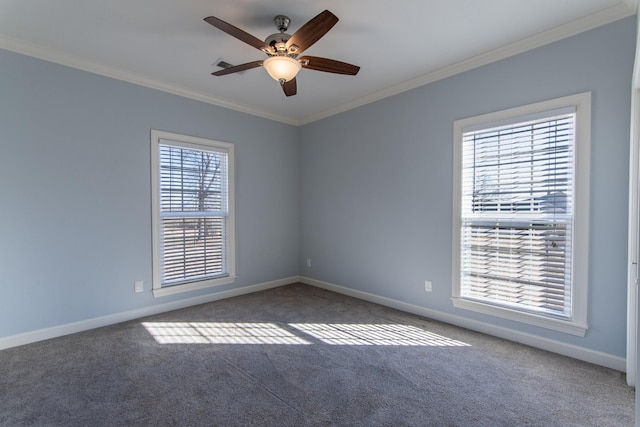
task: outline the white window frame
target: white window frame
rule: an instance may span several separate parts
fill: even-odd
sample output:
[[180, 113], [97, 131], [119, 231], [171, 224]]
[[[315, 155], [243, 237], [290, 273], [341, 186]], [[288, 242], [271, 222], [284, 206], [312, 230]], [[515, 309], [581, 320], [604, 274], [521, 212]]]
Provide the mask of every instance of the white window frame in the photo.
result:
[[[233, 283], [236, 278], [235, 245], [235, 236], [234, 145], [230, 143], [155, 130], [151, 130], [151, 151], [152, 159], [151, 163], [152, 181], [152, 225], [153, 269], [152, 273], [154, 297], [164, 296]], [[163, 233], [162, 226], [160, 192], [160, 145], [168, 145], [196, 150], [221, 150], [226, 152], [227, 158], [227, 197], [226, 234], [225, 238], [226, 252], [225, 262], [227, 274], [223, 276], [168, 286], [163, 287], [161, 270], [162, 266]]]
[[[453, 128], [453, 141], [454, 169], [453, 184], [453, 272], [452, 300], [454, 307], [579, 336], [584, 336], [588, 327], [587, 318], [589, 236], [589, 188], [591, 105], [591, 92], [559, 98], [455, 121]], [[460, 276], [461, 252], [462, 146], [462, 137], [465, 129], [482, 129], [519, 122], [536, 115], [540, 115], [553, 110], [563, 109], [569, 107], [574, 107], [576, 111], [575, 127], [574, 166], [574, 183], [573, 196], [574, 208], [573, 229], [572, 296], [571, 315], [567, 320], [484, 303], [461, 296], [461, 283]]]

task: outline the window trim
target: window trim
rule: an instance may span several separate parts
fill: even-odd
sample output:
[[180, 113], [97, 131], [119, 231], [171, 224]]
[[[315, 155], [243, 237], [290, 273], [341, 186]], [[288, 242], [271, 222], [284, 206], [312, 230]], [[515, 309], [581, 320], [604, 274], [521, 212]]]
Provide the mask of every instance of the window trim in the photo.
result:
[[[578, 336], [584, 336], [587, 329], [589, 238], [589, 202], [591, 107], [591, 92], [577, 94], [454, 121], [453, 128], [453, 216], [452, 275], [452, 302], [454, 307], [540, 327]], [[487, 128], [507, 123], [517, 122], [519, 118], [526, 117], [568, 107], [575, 107], [576, 113], [575, 131], [574, 198], [572, 284], [572, 316], [568, 319], [564, 320], [493, 305], [467, 299], [461, 296], [460, 268], [461, 259], [460, 248], [461, 233], [462, 159], [462, 143], [463, 129], [471, 127]]]
[[[159, 297], [234, 283], [236, 276], [236, 245], [235, 220], [234, 145], [230, 143], [151, 129], [151, 150], [152, 224], [152, 289], [154, 297]], [[179, 146], [195, 149], [205, 149], [210, 148], [226, 150], [227, 154], [227, 175], [228, 213], [226, 225], [227, 231], [226, 239], [227, 253], [226, 257], [228, 274], [222, 277], [208, 279], [162, 287], [161, 280], [161, 253], [160, 249], [162, 238], [162, 226], [160, 202], [160, 161], [159, 150], [162, 140], [174, 142]]]

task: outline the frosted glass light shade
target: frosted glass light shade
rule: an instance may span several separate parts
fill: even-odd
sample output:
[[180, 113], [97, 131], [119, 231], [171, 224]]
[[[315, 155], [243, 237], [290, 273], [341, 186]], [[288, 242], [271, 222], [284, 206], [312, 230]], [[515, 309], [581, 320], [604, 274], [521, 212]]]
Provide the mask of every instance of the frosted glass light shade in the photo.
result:
[[278, 81], [289, 81], [295, 77], [301, 68], [301, 64], [296, 60], [287, 56], [275, 56], [267, 58], [262, 64], [272, 78]]

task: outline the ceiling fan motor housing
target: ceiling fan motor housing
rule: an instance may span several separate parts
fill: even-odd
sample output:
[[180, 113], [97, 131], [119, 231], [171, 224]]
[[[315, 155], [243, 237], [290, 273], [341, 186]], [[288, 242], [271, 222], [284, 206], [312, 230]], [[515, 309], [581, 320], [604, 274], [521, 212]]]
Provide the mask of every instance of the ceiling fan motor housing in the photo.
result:
[[286, 42], [290, 39], [291, 35], [284, 33], [275, 33], [270, 35], [265, 39], [265, 43], [273, 47], [274, 47], [276, 54], [281, 53], [287, 53]]
[[269, 35], [265, 40], [265, 43], [273, 47], [275, 51], [275, 55], [282, 56], [287, 55], [295, 58], [295, 54], [298, 50], [298, 46], [291, 46], [287, 49], [286, 44], [291, 37], [291, 35], [285, 33], [287, 30], [291, 20], [286, 16], [282, 15], [277, 15], [274, 19], [274, 23], [280, 32]]

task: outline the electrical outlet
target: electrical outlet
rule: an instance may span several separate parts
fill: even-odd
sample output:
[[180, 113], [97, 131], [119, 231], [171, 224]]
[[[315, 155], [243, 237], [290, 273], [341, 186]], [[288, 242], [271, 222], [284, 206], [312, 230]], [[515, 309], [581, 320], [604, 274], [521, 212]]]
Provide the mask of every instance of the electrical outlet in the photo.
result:
[[432, 282], [430, 281], [425, 281], [425, 291], [430, 292], [432, 291]]
[[135, 281], [134, 285], [134, 289], [136, 293], [143, 292], [144, 288], [144, 282], [142, 281]]
[[311, 258], [307, 258], [306, 263], [307, 267], [311, 267], [312, 265]]

